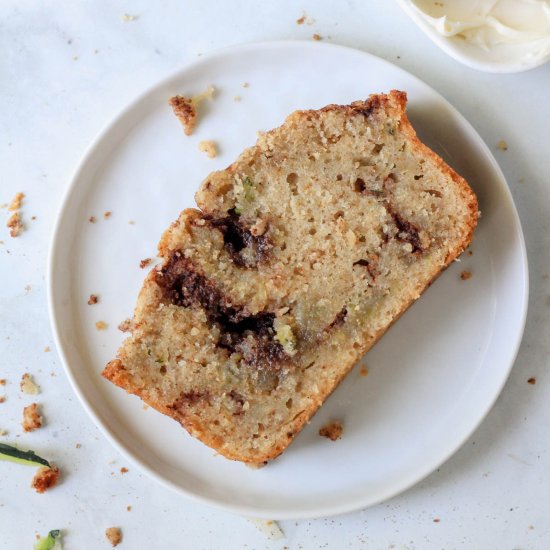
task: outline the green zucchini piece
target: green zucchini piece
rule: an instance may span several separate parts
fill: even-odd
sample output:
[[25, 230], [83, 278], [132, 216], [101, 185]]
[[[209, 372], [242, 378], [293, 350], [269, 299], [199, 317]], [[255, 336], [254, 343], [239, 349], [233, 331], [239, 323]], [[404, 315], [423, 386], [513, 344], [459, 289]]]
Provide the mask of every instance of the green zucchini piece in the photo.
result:
[[50, 463], [45, 459], [37, 455], [32, 450], [24, 451], [20, 450], [15, 447], [2, 443], [0, 443], [0, 459], [14, 462], [25, 465], [36, 466], [45, 466], [50, 467]]
[[61, 530], [51, 530], [46, 537], [42, 537], [35, 543], [34, 550], [62, 550], [61, 537]]

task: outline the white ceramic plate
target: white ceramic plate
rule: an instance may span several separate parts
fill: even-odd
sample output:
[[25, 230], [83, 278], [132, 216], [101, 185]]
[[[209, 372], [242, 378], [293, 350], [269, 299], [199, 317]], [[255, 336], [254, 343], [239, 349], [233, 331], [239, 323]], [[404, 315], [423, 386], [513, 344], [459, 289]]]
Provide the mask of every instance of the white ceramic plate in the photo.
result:
[[[326, 516], [364, 507], [398, 494], [430, 473], [458, 449], [488, 412], [506, 380], [521, 339], [527, 305], [527, 270], [525, 249], [519, 220], [503, 175], [482, 139], [458, 112], [425, 83], [385, 61], [356, 50], [312, 42], [277, 42], [239, 46], [213, 53], [159, 83], [131, 104], [95, 141], [78, 168], [61, 209], [50, 253], [49, 280], [51, 319], [68, 377], [87, 411], [117, 448], [153, 477], [182, 493], [241, 514], [275, 518]], [[159, 236], [184, 207], [194, 206], [193, 194], [207, 173], [230, 163], [244, 147], [254, 144], [257, 131], [274, 127], [296, 108], [317, 108], [329, 103], [345, 103], [394, 88], [409, 92], [409, 114], [421, 138], [467, 178], [478, 195], [482, 215], [472, 248], [473, 253], [450, 267], [365, 358], [370, 374], [362, 377], [356, 367], [282, 457], [257, 472], [220, 456], [191, 437], [176, 423], [99, 377], [105, 363], [114, 357], [123, 336], [115, 326], [131, 315], [145, 272], [137, 266], [142, 258], [154, 257]], [[218, 89], [216, 100], [208, 104], [194, 135], [186, 138], [166, 99], [174, 93], [196, 94], [211, 84]], [[342, 419], [346, 429], [342, 439], [334, 443], [318, 436], [319, 426], [333, 417]], [[222, 153], [213, 161], [197, 150], [199, 140], [215, 139]], [[91, 292], [101, 296], [98, 305], [86, 305]], [[110, 326], [104, 331], [95, 330], [95, 322], [103, 319]], [[473, 278], [460, 281], [461, 270], [471, 270]], [[104, 211], [113, 211], [109, 219], [103, 219]], [[91, 214], [98, 220], [89, 224]]]

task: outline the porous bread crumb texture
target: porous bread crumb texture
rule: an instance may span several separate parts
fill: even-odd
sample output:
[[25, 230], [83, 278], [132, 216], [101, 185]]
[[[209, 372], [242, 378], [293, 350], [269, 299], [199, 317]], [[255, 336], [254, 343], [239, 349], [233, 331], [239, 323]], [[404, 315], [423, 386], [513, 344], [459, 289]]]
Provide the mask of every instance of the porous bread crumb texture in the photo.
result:
[[163, 236], [158, 249], [163, 263], [148, 274], [138, 299], [131, 334], [102, 375], [181, 423], [190, 433], [226, 457], [257, 465], [280, 454], [358, 360], [446, 266], [458, 256], [469, 243], [479, 215], [475, 196], [464, 180], [418, 140], [405, 115], [406, 94], [396, 91], [346, 106], [331, 105], [317, 111], [298, 111], [289, 116], [282, 126], [264, 134], [228, 168], [208, 175], [195, 196], [200, 210], [185, 210]]
[[37, 403], [33, 403], [25, 408], [24, 406], [23, 413], [23, 420], [22, 427], [25, 432], [29, 432], [33, 431], [42, 427], [43, 423], [43, 418], [39, 410], [39, 406]]
[[31, 483], [31, 487], [35, 489], [39, 493], [43, 493], [47, 490], [55, 486], [59, 480], [60, 472], [59, 468], [53, 465], [51, 467], [47, 467], [47, 466], [39, 468], [34, 477]]
[[113, 547], [117, 546], [121, 541], [122, 543], [122, 532], [120, 528], [116, 527], [110, 527], [108, 528], [107, 528], [105, 533], [106, 537]]

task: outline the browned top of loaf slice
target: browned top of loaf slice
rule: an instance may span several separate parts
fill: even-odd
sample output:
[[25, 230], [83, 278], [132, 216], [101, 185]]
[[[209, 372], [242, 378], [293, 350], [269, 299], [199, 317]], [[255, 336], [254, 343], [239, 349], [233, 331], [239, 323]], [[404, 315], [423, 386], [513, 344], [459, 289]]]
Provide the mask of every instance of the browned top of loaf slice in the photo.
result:
[[466, 182], [418, 139], [405, 114], [406, 93], [394, 91], [345, 106], [331, 105], [319, 110], [293, 112], [282, 126], [264, 134], [227, 169], [210, 174], [195, 195], [200, 210], [185, 210], [163, 236], [158, 249], [163, 264], [149, 272], [137, 301], [132, 333], [102, 374], [162, 412], [175, 418], [192, 434], [227, 457], [257, 465], [280, 454], [356, 362], [450, 262], [469, 244], [478, 216], [477, 200]]

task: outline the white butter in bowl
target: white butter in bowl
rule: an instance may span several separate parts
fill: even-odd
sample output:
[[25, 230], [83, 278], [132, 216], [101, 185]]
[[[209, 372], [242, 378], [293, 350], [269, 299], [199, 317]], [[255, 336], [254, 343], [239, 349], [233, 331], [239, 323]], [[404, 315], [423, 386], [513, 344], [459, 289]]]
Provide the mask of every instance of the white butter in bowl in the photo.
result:
[[550, 0], [398, 0], [403, 9], [432, 40], [447, 53], [459, 61], [475, 69], [491, 72], [517, 72], [533, 68], [550, 60]]

